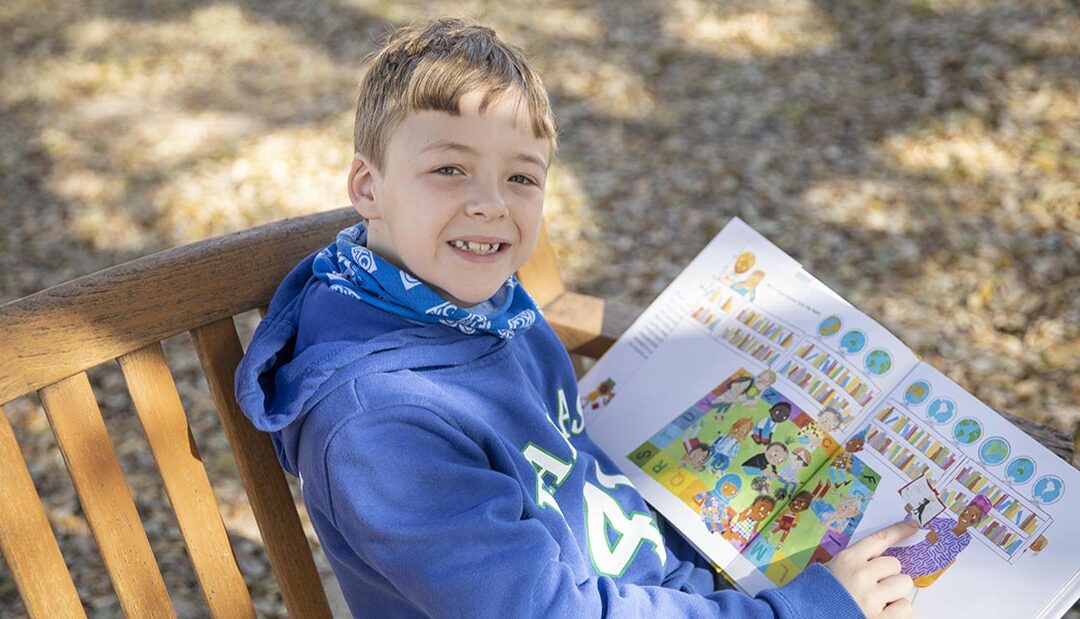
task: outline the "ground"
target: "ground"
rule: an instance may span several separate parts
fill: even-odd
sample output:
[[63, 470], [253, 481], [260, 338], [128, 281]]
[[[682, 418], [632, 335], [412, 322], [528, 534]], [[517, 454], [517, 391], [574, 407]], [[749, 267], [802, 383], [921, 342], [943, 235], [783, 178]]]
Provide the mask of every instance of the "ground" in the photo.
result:
[[[1071, 431], [1080, 416], [1080, 22], [1076, 1], [915, 0], [867, 3], [848, 0], [530, 2], [525, 10], [494, 1], [420, 2], [265, 2], [13, 0], [0, 6], [0, 302], [160, 249], [277, 219], [342, 206], [351, 147], [351, 105], [362, 59], [386, 28], [430, 14], [475, 15], [530, 53], [550, 89], [561, 128], [560, 151], [548, 186], [547, 219], [569, 284], [580, 291], [646, 305], [732, 215], [745, 219], [841, 294], [885, 325], [923, 357], [992, 406]], [[115, 366], [91, 372], [102, 408], [180, 616], [205, 616], [205, 607], [156, 477], [148, 450]], [[36, 398], [5, 406], [84, 600], [96, 615], [115, 616], [120, 612]], [[167, 344], [172, 366], [260, 614], [279, 617], [283, 612], [190, 343], [180, 338]], [[10, 578], [0, 573], [0, 616], [24, 614]]]

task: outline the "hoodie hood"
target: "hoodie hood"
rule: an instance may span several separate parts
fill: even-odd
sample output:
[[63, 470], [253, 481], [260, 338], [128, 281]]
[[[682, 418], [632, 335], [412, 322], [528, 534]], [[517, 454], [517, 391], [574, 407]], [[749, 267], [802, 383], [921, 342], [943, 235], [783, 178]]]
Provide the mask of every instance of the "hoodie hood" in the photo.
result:
[[383, 312], [360, 301], [331, 290], [311, 273], [316, 254], [312, 254], [295, 267], [280, 284], [236, 371], [235, 394], [239, 407], [257, 429], [271, 433], [281, 464], [291, 473], [296, 474], [296, 452], [298, 432], [283, 431], [303, 418], [324, 398], [336, 388], [369, 374], [426, 369], [464, 364], [504, 347], [507, 341], [488, 335], [466, 336], [443, 325], [420, 324]]

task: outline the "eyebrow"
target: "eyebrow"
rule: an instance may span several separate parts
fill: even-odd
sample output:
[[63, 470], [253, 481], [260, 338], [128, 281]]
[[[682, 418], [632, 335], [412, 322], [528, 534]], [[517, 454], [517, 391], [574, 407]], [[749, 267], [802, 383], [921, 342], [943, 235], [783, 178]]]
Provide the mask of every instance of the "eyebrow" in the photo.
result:
[[[447, 150], [473, 155], [479, 154], [477, 149], [464, 144], [443, 140], [435, 142], [421, 150], [421, 154], [429, 152]], [[546, 171], [548, 167], [547, 163], [537, 156], [525, 153], [520, 153], [514, 157], [514, 160], [535, 164]]]

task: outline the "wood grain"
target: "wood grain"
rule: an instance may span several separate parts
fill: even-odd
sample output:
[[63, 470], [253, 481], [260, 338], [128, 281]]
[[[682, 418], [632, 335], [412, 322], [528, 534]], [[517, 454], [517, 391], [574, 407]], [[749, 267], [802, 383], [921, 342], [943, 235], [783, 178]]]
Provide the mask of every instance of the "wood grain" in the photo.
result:
[[255, 610], [245, 583], [236, 563], [211, 485], [190, 431], [182, 405], [160, 344], [156, 343], [118, 358], [135, 407], [163, 480], [165, 489], [176, 516], [186, 547], [212, 616], [223, 619], [255, 617]]
[[254, 428], [239, 408], [234, 398], [234, 373], [243, 353], [232, 318], [226, 318], [193, 330], [192, 335], [232, 451], [289, 614], [294, 617], [331, 618], [329, 606], [289, 489], [269, 435]]
[[[157, 253], [68, 282], [0, 306], [0, 332], [6, 335], [0, 350], [0, 405], [94, 366], [190, 329], [267, 304], [284, 275], [308, 254], [332, 241], [337, 231], [359, 220], [352, 207], [295, 219], [291, 219]], [[243, 267], [243, 285], [238, 285], [237, 272]]]
[[546, 226], [542, 226], [536, 246], [533, 253], [529, 259], [517, 272], [518, 279], [526, 288], [537, 305], [543, 308], [565, 291], [565, 287], [559, 272], [556, 255], [546, 232]]
[[16, 440], [6, 413], [0, 406], [0, 547], [27, 610], [34, 619], [50, 619], [56, 617], [86, 617], [75, 588]]
[[635, 320], [642, 310], [630, 305], [571, 292], [565, 292], [543, 308], [545, 318], [553, 328], [568, 351], [592, 358], [599, 358]]
[[80, 373], [41, 390], [40, 395], [49, 421], [87, 520], [98, 546], [122, 608], [128, 617], [176, 617], [131, 495], [120, 468], [86, 374]]

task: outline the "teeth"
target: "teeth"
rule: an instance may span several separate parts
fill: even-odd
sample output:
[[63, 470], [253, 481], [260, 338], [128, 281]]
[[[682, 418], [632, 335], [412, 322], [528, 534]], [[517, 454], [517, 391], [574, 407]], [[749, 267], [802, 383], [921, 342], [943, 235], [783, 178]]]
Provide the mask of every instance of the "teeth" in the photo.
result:
[[482, 255], [497, 252], [501, 247], [501, 243], [489, 244], [485, 243], [469, 242], [457, 240], [450, 242], [453, 246], [459, 249], [473, 252], [474, 253]]

